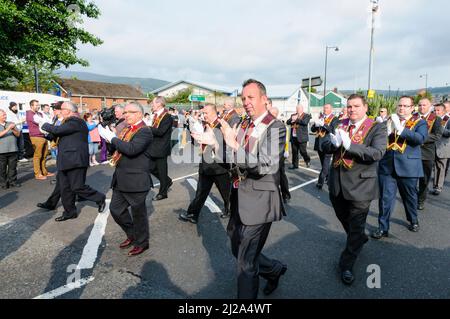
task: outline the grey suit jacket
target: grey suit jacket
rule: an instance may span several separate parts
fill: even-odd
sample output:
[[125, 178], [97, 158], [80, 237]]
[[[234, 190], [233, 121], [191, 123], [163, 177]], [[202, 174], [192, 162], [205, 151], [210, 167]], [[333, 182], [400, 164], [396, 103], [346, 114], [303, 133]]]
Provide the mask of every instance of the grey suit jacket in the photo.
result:
[[443, 159], [450, 158], [450, 120], [449, 120], [446, 125], [443, 131], [442, 138], [437, 142], [436, 143], [436, 156], [441, 159]]
[[286, 136], [286, 128], [282, 121], [276, 120], [268, 128], [258, 141], [257, 148], [257, 154], [248, 153], [244, 149], [240, 148], [235, 157], [235, 162], [240, 170], [248, 174], [246, 179], [240, 182], [238, 193], [238, 199], [239, 215], [241, 220], [244, 225], [254, 226], [281, 220], [285, 212], [281, 197], [279, 174], [279, 166], [280, 160], [284, 153], [285, 140]]
[[[341, 191], [345, 199], [351, 201], [367, 201], [379, 198], [379, 190], [377, 169], [378, 163], [383, 157], [386, 151], [387, 145], [387, 130], [386, 123], [377, 123], [372, 128], [365, 139], [363, 144], [358, 145], [352, 144], [347, 152], [354, 158], [354, 165], [352, 169], [348, 169], [342, 166], [335, 168], [333, 164], [330, 171], [329, 186], [330, 196], [337, 197]], [[333, 163], [334, 163], [338, 149], [332, 144], [329, 134], [324, 141], [323, 145], [325, 153], [334, 153]]]

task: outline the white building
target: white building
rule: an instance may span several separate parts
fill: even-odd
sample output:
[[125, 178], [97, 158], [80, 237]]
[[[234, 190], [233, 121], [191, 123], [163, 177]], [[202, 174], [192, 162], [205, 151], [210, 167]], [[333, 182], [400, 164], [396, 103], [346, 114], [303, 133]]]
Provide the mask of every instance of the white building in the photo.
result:
[[189, 88], [193, 88], [193, 94], [196, 95], [213, 96], [217, 93], [221, 95], [231, 96], [236, 90], [236, 87], [235, 89], [228, 87], [219, 86], [210, 84], [205, 84], [197, 82], [193, 82], [181, 80], [166, 85], [151, 92], [153, 94], [158, 96], [162, 96], [166, 98], [174, 96], [180, 92]]
[[308, 111], [308, 97], [305, 91], [298, 85], [267, 85], [266, 88], [268, 97], [272, 99], [272, 105], [278, 108], [280, 112], [280, 119], [288, 119], [292, 113], [296, 113], [296, 108], [298, 104], [303, 104], [305, 111]]

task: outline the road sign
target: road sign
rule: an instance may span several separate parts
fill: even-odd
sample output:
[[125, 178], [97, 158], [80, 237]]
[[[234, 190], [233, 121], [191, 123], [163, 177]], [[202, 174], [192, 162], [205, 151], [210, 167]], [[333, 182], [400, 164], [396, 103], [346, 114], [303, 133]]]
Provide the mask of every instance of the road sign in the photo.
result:
[[204, 102], [206, 101], [206, 97], [203, 95], [189, 95], [189, 101], [194, 102]]
[[371, 99], [375, 98], [375, 95], [376, 91], [374, 90], [369, 90], [368, 93], [368, 95], [367, 95], [369, 99]]
[[323, 82], [320, 76], [316, 77], [308, 78], [302, 80], [302, 88], [309, 88], [310, 86], [312, 87], [316, 87], [321, 86]]

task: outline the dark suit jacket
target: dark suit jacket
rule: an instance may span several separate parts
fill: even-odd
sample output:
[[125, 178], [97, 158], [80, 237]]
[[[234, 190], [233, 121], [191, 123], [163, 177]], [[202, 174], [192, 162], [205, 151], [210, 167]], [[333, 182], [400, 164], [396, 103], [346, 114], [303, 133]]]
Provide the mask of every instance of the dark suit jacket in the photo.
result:
[[[322, 128], [327, 132], [327, 136], [330, 133], [335, 133], [335, 129], [336, 129], [340, 121], [339, 121], [338, 117], [335, 116], [331, 122], [330, 125], [326, 125]], [[314, 150], [323, 152], [323, 147], [322, 145], [326, 136], [324, 138], [318, 137], [316, 137], [315, 141]], [[319, 128], [315, 126], [315, 123], [311, 128], [312, 133], [317, 133], [319, 130]]]
[[[298, 118], [295, 122], [292, 120], [292, 116], [287, 122], [287, 126], [288, 125], [292, 126], [291, 128], [290, 135], [290, 140], [291, 142], [295, 140], [296, 138], [299, 143], [304, 143], [309, 141], [309, 135], [308, 126], [311, 119], [312, 118], [310, 114], [304, 113], [304, 115], [302, 119]], [[299, 126], [296, 130], [297, 138], [296, 136], [295, 138], [293, 133], [294, 129], [293, 127], [295, 125]]]
[[435, 160], [436, 148], [436, 142], [437, 142], [442, 138], [443, 134], [442, 119], [439, 117], [437, 117], [434, 123], [430, 133], [429, 132], [428, 137], [425, 141], [421, 148], [422, 150], [422, 160], [426, 160], [433, 161]]
[[[354, 165], [352, 169], [347, 169], [342, 166], [335, 168], [332, 163], [328, 185], [329, 183], [330, 196], [337, 197], [341, 191], [345, 199], [351, 201], [367, 201], [377, 199], [379, 195], [378, 175], [377, 174], [378, 163], [383, 157], [386, 151], [387, 142], [387, 129], [385, 123], [376, 123], [369, 132], [362, 145], [352, 144], [347, 153], [354, 158]], [[334, 153], [333, 164], [336, 157], [337, 148], [332, 144], [329, 134], [324, 138], [323, 147], [324, 152], [329, 153]]]
[[239, 216], [244, 225], [258, 225], [281, 220], [285, 212], [281, 199], [279, 165], [284, 152], [286, 136], [286, 127], [281, 121], [277, 120], [270, 125], [265, 133], [258, 142], [258, 151], [256, 155], [247, 152], [241, 147], [237, 153], [237, 166], [248, 174], [247, 178], [240, 183], [238, 193]]
[[379, 174], [386, 175], [391, 175], [395, 172], [400, 177], [418, 178], [423, 176], [423, 168], [421, 150], [421, 146], [427, 138], [428, 134], [427, 125], [424, 120], [420, 120], [420, 122], [411, 130], [405, 128], [401, 135], [401, 137], [405, 138], [407, 142], [407, 146], [405, 151], [403, 154], [397, 151], [388, 150], [379, 164]]
[[153, 138], [151, 129], [147, 127], [143, 127], [137, 132], [129, 142], [125, 142], [117, 138], [113, 138], [111, 142], [114, 148], [120, 152], [122, 156], [117, 165], [112, 180], [111, 187], [115, 190], [128, 193], [149, 191], [153, 185], [150, 173], [150, 168], [151, 162], [150, 157], [151, 149], [153, 146]]
[[223, 135], [220, 129], [221, 125], [219, 123], [214, 130], [215, 137], [219, 143], [219, 149], [213, 152], [213, 146], [206, 146], [202, 154], [202, 160], [199, 166], [199, 173], [206, 175], [217, 175], [228, 174], [230, 165], [226, 163], [226, 153], [224, 149], [225, 143], [223, 140]]
[[241, 116], [240, 118], [239, 114], [235, 113], [227, 122], [232, 128], [235, 125], [239, 125], [241, 121]]
[[59, 171], [68, 170], [76, 168], [85, 168], [89, 167], [88, 136], [89, 132], [85, 121], [77, 117], [70, 117], [65, 120], [63, 124], [57, 126], [45, 123], [42, 128], [53, 135], [54, 137], [59, 138], [57, 161], [57, 170]]
[[159, 127], [155, 128], [151, 127], [151, 131], [153, 135], [153, 141], [151, 151], [151, 156], [157, 158], [161, 158], [169, 156], [171, 153], [171, 137], [173, 124], [173, 120], [172, 116], [168, 113], [160, 123]]

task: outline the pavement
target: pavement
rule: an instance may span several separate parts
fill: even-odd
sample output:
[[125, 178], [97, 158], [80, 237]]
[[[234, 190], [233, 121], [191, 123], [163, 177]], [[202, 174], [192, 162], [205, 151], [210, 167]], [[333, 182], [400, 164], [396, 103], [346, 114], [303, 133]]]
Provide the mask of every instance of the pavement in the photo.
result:
[[[49, 181], [34, 181], [31, 162], [19, 165], [19, 179], [23, 187], [0, 191], [0, 267], [2, 275], [0, 279], [0, 298], [83, 299], [89, 298], [204, 299], [234, 299], [236, 295], [236, 262], [230, 251], [230, 244], [226, 232], [227, 220], [221, 219], [218, 213], [223, 207], [218, 190], [213, 186], [208, 205], [203, 208], [198, 225], [178, 221], [178, 213], [187, 207], [194, 196], [198, 165], [182, 163], [179, 156], [169, 163], [169, 174], [175, 181], [167, 200], [151, 202], [155, 189], [147, 197], [150, 231], [150, 249], [140, 256], [128, 258], [126, 250], [119, 250], [118, 245], [126, 238], [109, 214], [109, 210], [99, 215], [95, 203], [83, 202], [78, 204], [79, 218], [56, 224], [54, 220], [63, 210], [60, 205], [55, 213], [37, 209], [36, 204], [45, 200], [54, 187]], [[286, 169], [292, 191], [292, 199], [286, 207], [288, 216], [282, 221], [274, 224], [264, 250], [268, 256], [279, 259], [288, 265], [288, 270], [280, 281], [279, 288], [269, 297], [275, 299], [389, 299], [394, 298], [433, 299], [450, 298], [450, 178], [445, 183], [446, 190], [438, 197], [430, 195], [424, 212], [420, 212], [420, 233], [409, 233], [402, 204], [399, 200], [391, 221], [390, 237], [381, 241], [371, 240], [365, 246], [355, 266], [356, 280], [350, 288], [340, 282], [337, 265], [346, 237], [331, 207], [326, 186], [321, 192], [314, 186], [320, 164], [315, 156], [311, 169], [301, 168], [294, 171]], [[111, 198], [110, 183], [113, 169], [106, 164], [88, 169], [87, 183]], [[371, 232], [377, 228], [377, 201], [373, 201], [366, 231]], [[370, 282], [378, 282], [381, 288], [373, 288]], [[378, 269], [376, 281], [372, 275], [373, 269]], [[261, 289], [265, 283], [261, 278]], [[259, 297], [266, 298], [261, 291]]]

